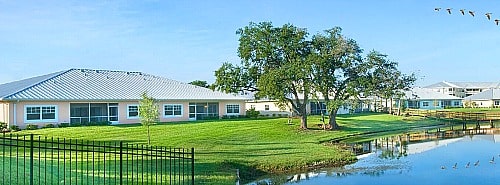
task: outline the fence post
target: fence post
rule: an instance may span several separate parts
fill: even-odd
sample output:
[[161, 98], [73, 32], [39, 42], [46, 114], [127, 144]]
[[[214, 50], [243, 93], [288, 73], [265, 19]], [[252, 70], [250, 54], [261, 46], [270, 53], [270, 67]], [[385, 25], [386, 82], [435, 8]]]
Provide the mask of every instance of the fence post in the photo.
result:
[[191, 151], [191, 173], [192, 183], [190, 184], [194, 185], [195, 183], [195, 171], [194, 166], [195, 168], [194, 153], [194, 148], [192, 148]]
[[34, 167], [33, 160], [33, 154], [34, 156], [33, 147], [34, 149], [33, 138], [34, 140], [33, 134], [30, 134], [30, 175], [29, 173], [30, 177], [30, 185], [33, 185], [34, 181], [33, 176], [33, 165]]
[[119, 152], [120, 158], [119, 156], [120, 160], [119, 158], [120, 173], [119, 171], [120, 175], [119, 179], [120, 181], [120, 185], [124, 184], [123, 183], [123, 162], [122, 164], [123, 158], [123, 143], [124, 142], [120, 141], [120, 154]]

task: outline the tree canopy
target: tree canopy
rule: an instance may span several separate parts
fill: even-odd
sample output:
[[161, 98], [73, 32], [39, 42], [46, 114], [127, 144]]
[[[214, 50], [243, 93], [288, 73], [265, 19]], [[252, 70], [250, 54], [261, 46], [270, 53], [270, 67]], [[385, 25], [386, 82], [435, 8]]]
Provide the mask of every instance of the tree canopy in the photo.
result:
[[[215, 72], [216, 80], [213, 87], [218, 90], [229, 92], [250, 91], [255, 93], [256, 98], [265, 98], [276, 100], [279, 107], [287, 107], [297, 115], [301, 117], [301, 128], [307, 129], [307, 117], [306, 106], [312, 98], [323, 99], [327, 105], [330, 128], [334, 129], [338, 128], [335, 118], [338, 109], [358, 99], [361, 94], [373, 89], [379, 81], [373, 80], [375, 73], [373, 68], [378, 67], [386, 68], [390, 72], [398, 72], [394, 65], [376, 65], [368, 59], [377, 54], [371, 54], [365, 59], [361, 56], [363, 51], [353, 39], [348, 38], [341, 34], [341, 27], [335, 27], [314, 35], [309, 39], [307, 29], [297, 27], [291, 24], [286, 24], [280, 27], [274, 27], [269, 21], [259, 23], [251, 23], [247, 26], [238, 29], [236, 33], [239, 37], [238, 54], [242, 62], [238, 65], [226, 62]], [[390, 86], [394, 88], [401, 88], [401, 86]]]
[[209, 88], [210, 86], [207, 81], [197, 80], [193, 80], [195, 81], [189, 82], [189, 84], [198, 86], [200, 87]]
[[298, 28], [290, 24], [286, 24], [281, 27], [275, 27], [269, 22], [264, 22], [260, 23], [251, 23], [247, 26], [238, 30], [239, 40], [238, 54], [242, 61], [240, 66], [234, 65], [229, 63], [225, 63], [215, 72], [216, 78], [215, 86], [218, 90], [222, 90], [227, 92], [246, 91], [251, 91], [256, 92], [256, 97], [264, 97], [276, 100], [278, 105], [282, 107], [288, 107], [301, 117], [301, 128], [307, 129], [306, 106], [309, 98], [311, 82], [310, 77], [310, 66], [307, 59], [309, 52], [308, 42], [306, 39], [308, 34], [305, 29]]
[[313, 36], [311, 44], [313, 51], [310, 57], [313, 69], [311, 74], [313, 81], [312, 85], [315, 92], [320, 93], [326, 104], [329, 117], [329, 128], [337, 129], [336, 116], [338, 109], [343, 106], [347, 106], [350, 98], [357, 98], [360, 92], [362, 83], [360, 82], [363, 78], [367, 68], [366, 62], [361, 57], [362, 50], [354, 40], [347, 38], [341, 34], [341, 28], [335, 27]]
[[[403, 94], [403, 90], [408, 90], [412, 86], [416, 80], [416, 77], [414, 73], [408, 75], [402, 73], [397, 69], [398, 63], [393, 61], [389, 60], [387, 55], [376, 51], [370, 51], [365, 60], [367, 61], [370, 69], [368, 77], [368, 82], [366, 85], [365, 94], [369, 95], [373, 95], [387, 100], [387, 99], [391, 100], [392, 105], [392, 98], [400, 98]], [[392, 113], [392, 109], [388, 109], [389, 113]]]

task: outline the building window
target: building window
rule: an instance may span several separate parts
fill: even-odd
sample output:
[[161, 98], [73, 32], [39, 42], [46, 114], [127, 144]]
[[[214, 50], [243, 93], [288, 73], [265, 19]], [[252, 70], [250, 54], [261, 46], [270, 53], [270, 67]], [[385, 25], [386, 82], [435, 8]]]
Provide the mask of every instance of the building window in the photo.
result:
[[324, 102], [310, 102], [310, 110], [311, 108], [310, 114], [313, 115], [319, 115], [323, 113], [324, 114], [326, 114], [326, 103]]
[[182, 117], [183, 112], [182, 108], [183, 108], [182, 104], [165, 104], [164, 107], [164, 117]]
[[219, 112], [218, 114], [219, 106], [217, 102], [208, 102], [206, 103], [189, 103], [189, 118], [193, 120], [215, 119], [219, 119]]
[[265, 105], [265, 110], [268, 111], [270, 110], [269, 105]]
[[87, 123], [92, 122], [90, 123], [108, 122], [106, 121], [114, 122], [118, 121], [118, 103], [70, 103], [70, 123]]
[[428, 107], [429, 106], [429, 102], [422, 102], [422, 106], [424, 107]]
[[25, 114], [26, 112], [25, 118], [27, 122], [47, 121], [57, 121], [57, 108], [55, 105], [51, 105], [47, 106], [43, 105], [39, 106], [40, 105], [29, 105], [25, 107]]
[[456, 106], [460, 106], [460, 102], [458, 101], [454, 101], [454, 104], [452, 105]]
[[127, 105], [127, 118], [131, 119], [135, 119], [139, 118], [139, 106], [137, 105]]
[[494, 101], [494, 105], [496, 106], [500, 106], [500, 100], [496, 100], [498, 101]]
[[229, 104], [227, 105], [226, 106], [226, 113], [229, 114], [238, 114], [240, 113], [239, 108], [241, 107], [237, 104]]
[[255, 105], [250, 105], [251, 110], [252, 109], [255, 109]]

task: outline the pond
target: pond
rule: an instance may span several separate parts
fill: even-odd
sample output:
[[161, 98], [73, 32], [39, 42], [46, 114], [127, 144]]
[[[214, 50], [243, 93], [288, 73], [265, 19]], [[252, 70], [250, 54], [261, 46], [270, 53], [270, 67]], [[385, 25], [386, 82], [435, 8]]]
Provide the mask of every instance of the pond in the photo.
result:
[[[356, 145], [355, 150], [364, 154], [358, 156], [359, 162], [339, 168], [322, 169], [298, 174], [282, 175], [265, 178], [251, 183], [256, 185], [273, 184], [311, 185], [322, 184], [395, 184], [458, 184], [500, 184], [500, 134], [490, 134], [468, 135], [461, 132], [462, 134], [452, 134], [453, 138], [433, 137], [424, 134], [420, 140], [418, 136], [402, 135], [389, 138], [384, 138]], [[443, 137], [447, 133], [441, 133]]]

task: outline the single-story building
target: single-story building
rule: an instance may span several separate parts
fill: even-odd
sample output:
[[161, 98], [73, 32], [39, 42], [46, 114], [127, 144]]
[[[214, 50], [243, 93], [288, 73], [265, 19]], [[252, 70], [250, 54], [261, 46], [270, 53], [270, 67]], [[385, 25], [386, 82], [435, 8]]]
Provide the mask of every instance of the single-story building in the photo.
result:
[[[427, 110], [436, 109], [443, 109], [447, 107], [462, 107], [462, 99], [454, 96], [433, 91], [432, 89], [423, 88], [415, 87], [408, 91], [405, 91], [402, 100], [405, 106], [405, 107], [413, 109], [429, 109]], [[399, 101], [395, 99], [396, 107]]]
[[229, 115], [245, 115], [245, 97], [224, 93], [153, 75], [140, 72], [82, 69], [70, 69], [67, 70], [8, 83], [0, 85], [0, 121], [23, 128], [28, 124], [35, 124], [40, 125], [47, 124], [99, 122], [108, 121], [112, 123], [139, 123], [139, 101], [143, 92], [158, 100], [160, 116], [160, 122], [183, 121], [204, 119]]
[[[270, 116], [289, 116], [293, 115], [293, 111], [288, 108], [283, 109], [276, 105], [277, 101], [265, 99], [263, 100], [251, 100], [246, 102], [246, 110], [253, 108], [261, 113], [259, 115]], [[319, 115], [322, 113], [328, 115], [326, 105], [324, 99], [320, 99], [318, 100], [310, 100], [306, 105], [306, 110], [307, 114], [312, 115]], [[348, 114], [354, 112], [367, 112], [371, 110], [372, 105], [366, 100], [369, 100], [365, 98], [360, 100], [359, 104], [356, 108], [352, 109], [351, 107], [341, 107], [337, 112], [337, 114]]]
[[500, 89], [490, 89], [468, 97], [467, 96], [464, 100], [464, 106], [473, 107], [481, 107], [485, 108], [494, 107], [496, 108], [500, 107]]

